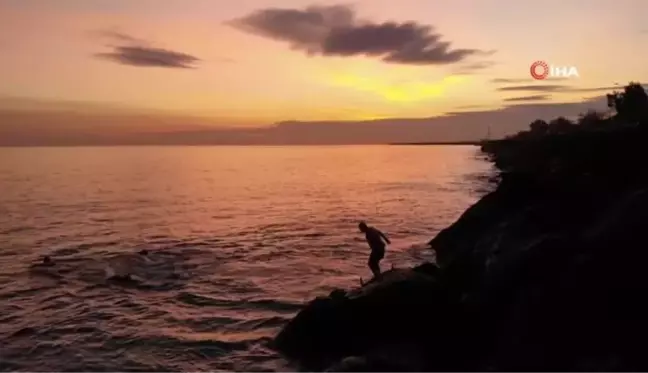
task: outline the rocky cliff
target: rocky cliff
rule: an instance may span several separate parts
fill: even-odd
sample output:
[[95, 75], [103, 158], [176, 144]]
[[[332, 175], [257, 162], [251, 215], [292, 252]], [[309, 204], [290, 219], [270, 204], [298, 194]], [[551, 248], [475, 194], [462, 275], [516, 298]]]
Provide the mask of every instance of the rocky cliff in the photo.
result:
[[275, 345], [285, 355], [301, 363], [305, 369], [339, 371], [409, 371], [532, 370], [591, 371], [648, 370], [648, 359], [644, 358], [645, 338], [648, 334], [648, 301], [643, 299], [648, 293], [648, 238], [648, 153], [647, 148], [648, 132], [644, 126], [627, 126], [622, 128], [520, 139], [510, 139], [486, 143], [482, 147], [501, 171], [499, 186], [471, 207], [452, 225], [438, 234], [429, 244], [437, 253], [438, 263], [387, 272], [380, 279], [352, 291], [335, 291], [328, 297], [315, 299], [291, 321], [276, 338]]

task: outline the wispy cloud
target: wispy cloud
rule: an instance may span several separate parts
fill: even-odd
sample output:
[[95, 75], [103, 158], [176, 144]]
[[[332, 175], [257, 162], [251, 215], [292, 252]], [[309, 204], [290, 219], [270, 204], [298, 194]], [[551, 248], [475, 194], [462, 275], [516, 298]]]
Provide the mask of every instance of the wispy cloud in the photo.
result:
[[193, 56], [183, 53], [157, 48], [134, 46], [118, 46], [113, 48], [113, 52], [96, 54], [97, 57], [106, 59], [126, 65], [142, 67], [188, 68], [194, 68], [194, 65], [199, 59]]
[[114, 30], [110, 29], [106, 29], [102, 30], [92, 30], [89, 35], [99, 38], [101, 38], [107, 41], [120, 42], [131, 44], [146, 45], [149, 43], [142, 39], [136, 38], [132, 36], [119, 31]]
[[522, 85], [506, 86], [497, 88], [497, 91], [506, 92], [549, 92], [572, 93], [604, 92], [612, 91], [616, 89], [620, 89], [623, 87], [617, 86], [595, 87], [576, 87], [567, 85], [551, 84], [530, 84], [526, 85]]
[[604, 92], [621, 89], [624, 87], [616, 86], [608, 86], [606, 87], [582, 88], [578, 88], [574, 87], [567, 90], [565, 91], [570, 92], [580, 92], [584, 93], [591, 92]]
[[311, 6], [303, 9], [270, 8], [257, 11], [239, 19], [233, 20], [229, 24], [249, 33], [289, 43], [293, 49], [303, 51], [311, 55], [336, 56], [355, 56], [362, 55], [375, 57], [389, 63], [420, 65], [438, 65], [459, 63], [473, 56], [493, 55], [494, 51], [485, 51], [473, 48], [453, 48], [451, 42], [441, 40], [444, 36], [434, 31], [432, 26], [411, 22], [399, 23], [395, 22], [375, 23], [358, 21], [353, 8], [343, 5], [332, 6]]
[[133, 37], [127, 34], [111, 30], [101, 30], [93, 32], [94, 35], [113, 41], [107, 45], [112, 52], [98, 53], [93, 56], [125, 65], [141, 67], [152, 67], [173, 68], [188, 69], [195, 68], [195, 64], [201, 60], [198, 57], [185, 53], [152, 46], [147, 41]]
[[474, 104], [469, 104], [465, 105], [461, 105], [454, 107], [450, 110], [446, 112], [445, 111], [445, 115], [458, 115], [463, 114], [467, 112], [484, 111], [489, 111], [494, 109], [490, 106], [486, 105]]
[[482, 105], [472, 104], [469, 104], [465, 105], [461, 105], [454, 108], [463, 110], [468, 109], [472, 109], [483, 108], [487, 106]]
[[469, 75], [478, 73], [483, 70], [485, 70], [497, 64], [493, 61], [482, 61], [480, 62], [476, 62], [464, 64], [459, 66], [453, 70], [453, 74], [462, 75]]
[[550, 99], [550, 95], [532, 95], [528, 96], [526, 96], [507, 98], [503, 100], [506, 102], [521, 102], [542, 101], [546, 101]]
[[563, 91], [569, 88], [569, 86], [561, 85], [543, 84], [545, 85], [523, 85], [500, 87], [496, 89], [499, 91], [509, 91], [530, 92], [550, 92]]
[[[496, 84], [504, 84], [525, 83], [530, 83], [536, 81], [530, 76], [527, 78], [496, 78], [491, 80], [490, 82]], [[555, 81], [563, 81], [568, 79], [569, 78], [560, 77], [556, 77], [554, 78], [550, 78], [546, 80]]]

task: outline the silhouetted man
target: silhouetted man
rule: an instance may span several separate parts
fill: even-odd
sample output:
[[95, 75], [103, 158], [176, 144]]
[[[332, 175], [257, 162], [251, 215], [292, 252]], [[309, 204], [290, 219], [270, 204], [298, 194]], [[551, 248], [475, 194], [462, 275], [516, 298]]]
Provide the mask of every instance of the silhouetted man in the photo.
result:
[[369, 226], [364, 222], [360, 222], [358, 226], [360, 231], [364, 233], [367, 241], [371, 250], [371, 253], [368, 261], [368, 265], [375, 277], [379, 276], [381, 272], [379, 263], [384, 257], [386, 244], [391, 244], [391, 243], [384, 233], [373, 227]]

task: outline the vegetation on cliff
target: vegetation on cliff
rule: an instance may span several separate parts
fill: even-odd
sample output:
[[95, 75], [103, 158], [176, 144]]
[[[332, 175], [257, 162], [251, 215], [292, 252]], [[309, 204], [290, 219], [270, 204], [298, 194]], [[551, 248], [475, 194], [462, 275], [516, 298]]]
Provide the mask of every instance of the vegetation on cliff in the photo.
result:
[[592, 110], [585, 113], [581, 113], [577, 120], [573, 121], [564, 117], [559, 117], [547, 122], [541, 119], [535, 120], [529, 125], [529, 129], [507, 138], [515, 141], [537, 139], [552, 135], [559, 135], [588, 132], [605, 131], [616, 131], [622, 128], [635, 126], [648, 121], [648, 97], [642, 85], [638, 83], [631, 82], [621, 91], [617, 91], [606, 95], [610, 112], [603, 112]]

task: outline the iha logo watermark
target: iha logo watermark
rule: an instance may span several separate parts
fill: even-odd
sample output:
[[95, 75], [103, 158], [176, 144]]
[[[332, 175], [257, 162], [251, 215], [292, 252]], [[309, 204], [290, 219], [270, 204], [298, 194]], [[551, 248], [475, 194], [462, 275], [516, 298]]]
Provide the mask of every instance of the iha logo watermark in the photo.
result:
[[530, 73], [532, 77], [536, 80], [543, 80], [549, 78], [564, 78], [579, 77], [578, 69], [574, 66], [560, 66], [550, 65], [543, 61], [537, 61], [530, 65]]

